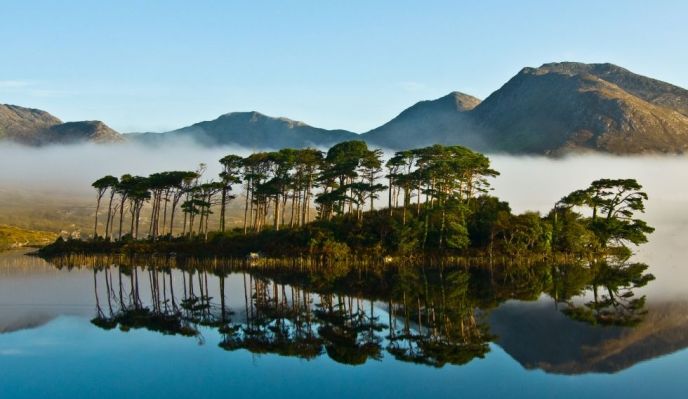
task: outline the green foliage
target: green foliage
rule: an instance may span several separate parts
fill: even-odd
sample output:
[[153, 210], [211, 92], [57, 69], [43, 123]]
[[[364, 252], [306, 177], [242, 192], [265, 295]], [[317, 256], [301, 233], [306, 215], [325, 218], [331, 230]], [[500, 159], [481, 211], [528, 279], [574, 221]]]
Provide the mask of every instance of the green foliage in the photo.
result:
[[511, 210], [508, 203], [501, 201], [495, 197], [485, 195], [477, 198], [469, 203], [470, 209], [470, 215], [467, 224], [471, 244], [477, 247], [486, 247], [493, 241], [495, 232], [494, 228], [497, 220], [511, 214]]
[[647, 235], [655, 230], [642, 220], [632, 218], [636, 213], [645, 211], [644, 203], [648, 198], [647, 194], [642, 191], [642, 186], [634, 179], [601, 179], [595, 181], [586, 189], [574, 191], [560, 201], [561, 206], [568, 207], [578, 207], [588, 210], [592, 214], [589, 220], [588, 227], [595, 234], [601, 247], [614, 246], [625, 246], [627, 242], [636, 245], [647, 242]]
[[[386, 162], [388, 186], [381, 184], [383, 166], [381, 150], [369, 148], [364, 141], [348, 141], [334, 145], [325, 153], [315, 149], [289, 149], [254, 153], [246, 157], [230, 154], [220, 159], [222, 170], [219, 181], [200, 182], [206, 167], [203, 163], [195, 172], [160, 172], [147, 177], [126, 175], [118, 179], [107, 175], [92, 184], [98, 191], [98, 210], [101, 198], [109, 188], [111, 195], [107, 214], [106, 237], [113, 237], [112, 198], [119, 194], [119, 242], [111, 245], [112, 251], [130, 251], [134, 248], [228, 255], [241, 257], [250, 252], [259, 252], [274, 256], [314, 256], [334, 261], [356, 257], [411, 256], [418, 254], [441, 257], [470, 255], [521, 258], [562, 254], [586, 259], [627, 258], [632, 254], [628, 244], [641, 245], [654, 229], [634, 215], [643, 211], [647, 195], [634, 179], [604, 179], [593, 181], [588, 188], [567, 194], [544, 219], [536, 211], [514, 215], [507, 203], [489, 195], [490, 179], [500, 174], [491, 168], [489, 158], [465, 147], [437, 145], [397, 152]], [[225, 212], [227, 203], [235, 197], [228, 192], [241, 182], [245, 187], [243, 229], [226, 231]], [[209, 231], [209, 219], [220, 206], [220, 233]], [[149, 201], [152, 207], [147, 228], [139, 229], [142, 209]], [[184, 216], [181, 234], [174, 235], [175, 210], [181, 210]], [[375, 201], [383, 190], [387, 190], [387, 209], [374, 209]], [[129, 233], [122, 227], [125, 206], [129, 214]], [[311, 206], [316, 205], [317, 215], [311, 216]], [[98, 228], [96, 211], [95, 236]]]
[[553, 236], [552, 243], [552, 248], [554, 251], [582, 255], [598, 249], [599, 245], [598, 241], [594, 232], [588, 228], [589, 222], [579, 214], [574, 212], [568, 208], [556, 208], [550, 212], [547, 218], [552, 227], [552, 232]]

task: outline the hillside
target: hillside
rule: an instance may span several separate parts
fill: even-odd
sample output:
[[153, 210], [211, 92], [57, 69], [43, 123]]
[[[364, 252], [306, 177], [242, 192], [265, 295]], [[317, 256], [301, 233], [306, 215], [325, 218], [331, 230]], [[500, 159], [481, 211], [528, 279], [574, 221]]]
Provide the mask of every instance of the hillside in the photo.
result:
[[83, 142], [85, 141], [97, 143], [112, 143], [123, 142], [124, 138], [120, 134], [109, 127], [102, 122], [98, 121], [82, 121], [78, 122], [70, 122], [52, 126], [49, 130], [50, 133], [46, 136], [46, 140], [53, 140], [58, 143], [65, 144]]
[[0, 251], [13, 248], [18, 248], [28, 246], [45, 245], [52, 242], [57, 238], [57, 234], [48, 232], [28, 230], [12, 226], [0, 224]]
[[403, 111], [398, 116], [381, 126], [361, 135], [371, 144], [394, 149], [403, 149], [438, 144], [447, 144], [459, 141], [471, 147], [479, 147], [480, 137], [471, 134], [476, 130], [468, 116], [468, 112], [480, 104], [480, 100], [472, 96], [458, 92], [453, 92], [445, 96], [434, 100], [419, 102]]
[[[585, 65], [565, 63], [561, 64], [547, 64], [540, 68], [525, 68], [472, 111], [470, 115], [490, 150], [512, 153], [553, 154], [572, 151], [589, 150], [620, 154], [657, 153], [682, 153], [688, 146], [688, 117], [680, 112], [684, 100], [688, 99], [688, 95], [680, 96], [676, 94], [678, 88], [637, 76], [619, 68], [617, 74], [612, 75], [599, 72], [610, 69], [604, 64]], [[613, 83], [599, 77], [606, 76], [642, 96], [635, 95]], [[597, 71], [597, 76], [586, 71]], [[648, 83], [644, 87], [639, 82]]]
[[15, 141], [31, 145], [38, 145], [42, 140], [42, 134], [52, 126], [63, 123], [60, 120], [47, 112], [41, 110], [21, 107], [13, 105], [0, 104], [0, 139]]
[[55, 144], [71, 144], [83, 142], [106, 143], [124, 142], [123, 136], [100, 121], [81, 121], [64, 123], [56, 117], [45, 111], [12, 105], [0, 104], [0, 140], [6, 140], [25, 145], [36, 146]]
[[313, 127], [301, 122], [283, 118], [275, 118], [256, 112], [236, 112], [223, 115], [212, 121], [206, 121], [166, 133], [145, 133], [132, 136], [133, 140], [151, 144], [173, 143], [177, 141], [193, 142], [206, 146], [229, 145], [237, 145], [249, 148], [273, 148], [319, 146], [329, 146], [339, 142], [358, 138], [357, 134], [343, 130], [329, 130]]
[[679, 87], [668, 83], [636, 74], [628, 70], [610, 63], [596, 64], [588, 64], [571, 62], [545, 64], [538, 69], [542, 72], [559, 73], [571, 75], [589, 74], [613, 84], [627, 92], [650, 103], [675, 110], [688, 116], [688, 90]]

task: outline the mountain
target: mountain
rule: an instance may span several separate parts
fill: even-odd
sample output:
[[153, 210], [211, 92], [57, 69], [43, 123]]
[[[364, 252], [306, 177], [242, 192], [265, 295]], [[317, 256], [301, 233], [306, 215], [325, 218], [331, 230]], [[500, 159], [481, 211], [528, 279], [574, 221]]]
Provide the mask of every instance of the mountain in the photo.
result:
[[42, 132], [48, 129], [52, 126], [62, 123], [59, 119], [48, 113], [41, 110], [21, 107], [13, 105], [0, 104], [0, 139], [6, 139], [21, 142], [28, 144], [38, 143], [41, 139]]
[[163, 133], [143, 133], [130, 136], [133, 140], [151, 144], [173, 143], [180, 140], [187, 140], [207, 146], [228, 145], [237, 145], [249, 148], [271, 148], [319, 146], [330, 146], [339, 142], [360, 138], [356, 133], [343, 130], [329, 130], [313, 127], [301, 122], [283, 118], [270, 117], [257, 112], [235, 112], [225, 114], [214, 120], [197, 123], [174, 131]]
[[633, 73], [626, 69], [609, 63], [599, 64], [589, 64], [570, 62], [544, 64], [539, 70], [573, 75], [578, 74], [589, 74], [616, 85], [631, 94], [653, 104], [676, 110], [684, 115], [688, 115], [688, 90], [654, 79]]
[[545, 64], [538, 68], [524, 68], [504, 85], [481, 102], [472, 97], [455, 92], [436, 100], [417, 103], [386, 124], [362, 135], [369, 142], [383, 147], [402, 149], [424, 146], [435, 143], [464, 145], [481, 151], [520, 154], [557, 154], [582, 151], [595, 151], [618, 154], [661, 153], [682, 153], [688, 149], [688, 90], [663, 82], [636, 74], [612, 64], [589, 64], [564, 62]]
[[109, 143], [124, 142], [123, 136], [109, 127], [101, 121], [79, 121], [77, 122], [68, 122], [50, 127], [49, 131], [48, 138], [62, 144], [69, 143], [74, 143], [87, 141], [97, 143]]
[[372, 144], [394, 149], [404, 149], [410, 146], [415, 147], [426, 146], [434, 144], [446, 144], [460, 141], [465, 145], [474, 147], [480, 142], [480, 138], [471, 134], [476, 131], [468, 114], [468, 112], [480, 104], [480, 100], [472, 96], [459, 92], [453, 92], [445, 96], [434, 100], [419, 102], [405, 110], [389, 122], [362, 135], [365, 140]]
[[672, 85], [638, 75], [619, 67], [609, 64], [556, 63], [543, 65], [539, 68], [525, 68], [470, 112], [470, 116], [490, 150], [517, 153], [549, 154], [585, 150], [591, 150], [619, 154], [658, 153], [682, 153], [688, 148], [688, 91]]
[[592, 151], [616, 154], [681, 153], [688, 151], [688, 90], [654, 79], [637, 74], [613, 64], [587, 64], [571, 62], [545, 64], [537, 68], [525, 67], [496, 91], [482, 101], [465, 93], [453, 92], [438, 99], [416, 103], [385, 124], [360, 135], [344, 130], [326, 130], [285, 118], [270, 117], [257, 112], [235, 112], [166, 133], [147, 133], [120, 135], [100, 122], [75, 122], [64, 124], [58, 119], [43, 111], [0, 104], [0, 137], [31, 145], [87, 141], [108, 143], [128, 140], [155, 145], [166, 143], [191, 142], [206, 146], [237, 145], [253, 149], [317, 146], [326, 147], [342, 141], [360, 139], [377, 146], [397, 150], [413, 148], [435, 144], [459, 144], [484, 152], [555, 155]]
[[70, 144], [82, 142], [111, 143], [124, 141], [122, 135], [110, 128], [102, 122], [98, 121], [63, 122], [59, 119], [45, 111], [12, 105], [0, 104], [0, 140], [7, 140], [22, 144], [36, 146], [54, 144]]

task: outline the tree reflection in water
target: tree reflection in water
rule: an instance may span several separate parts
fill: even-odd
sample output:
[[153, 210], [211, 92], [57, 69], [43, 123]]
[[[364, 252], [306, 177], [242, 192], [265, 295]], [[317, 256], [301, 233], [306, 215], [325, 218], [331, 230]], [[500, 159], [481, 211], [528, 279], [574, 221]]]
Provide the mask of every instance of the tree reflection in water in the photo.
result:
[[[104, 329], [146, 329], [164, 334], [194, 337], [202, 344], [201, 326], [216, 329], [221, 335], [220, 348], [230, 351], [242, 349], [258, 354], [268, 353], [310, 359], [326, 354], [336, 362], [355, 365], [382, 359], [384, 350], [398, 360], [439, 367], [449, 364], [460, 365], [485, 356], [493, 339], [486, 320], [489, 312], [507, 300], [535, 300], [546, 294], [572, 319], [593, 324], [631, 326], [639, 323], [646, 314], [644, 296], [636, 297], [634, 291], [655, 279], [647, 270], [647, 265], [616, 258], [570, 260], [553, 265], [542, 262], [533, 264], [485, 267], [440, 265], [354, 266], [318, 270], [298, 268], [293, 261], [256, 267], [236, 261], [192, 260], [179, 261], [173, 258], [71, 257], [51, 260], [58, 267], [92, 267], [96, 309], [93, 324]], [[244, 303], [228, 304], [226, 282], [241, 282], [243, 292], [233, 294]], [[218, 296], [211, 297], [211, 285]]]
[[[645, 308], [646, 302], [646, 296], [636, 297], [634, 290], [645, 286], [655, 278], [652, 274], [646, 273], [648, 265], [641, 263], [635, 263], [622, 260], [610, 260], [607, 259], [590, 263], [589, 267], [582, 268], [577, 265], [563, 265], [553, 268], [554, 281], [550, 295], [567, 305], [562, 311], [573, 319], [594, 324], [628, 326], [636, 325], [642, 321], [647, 312]], [[581, 297], [585, 299], [576, 300]]]

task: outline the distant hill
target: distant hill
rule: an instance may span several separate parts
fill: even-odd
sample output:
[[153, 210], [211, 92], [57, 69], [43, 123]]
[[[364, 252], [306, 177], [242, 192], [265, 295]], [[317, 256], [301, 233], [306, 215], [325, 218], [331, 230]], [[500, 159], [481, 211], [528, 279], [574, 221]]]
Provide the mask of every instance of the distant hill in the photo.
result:
[[389, 148], [397, 149], [461, 142], [465, 145], [475, 147], [480, 144], [480, 137], [470, 135], [476, 131], [468, 112], [480, 104], [480, 100], [472, 96], [458, 92], [454, 92], [435, 100], [421, 101], [401, 112], [398, 116], [381, 126], [361, 135], [365, 140], [373, 144]]
[[122, 135], [110, 128], [102, 122], [98, 121], [63, 122], [59, 119], [45, 111], [12, 105], [0, 104], [0, 140], [6, 140], [26, 145], [37, 146], [53, 144], [70, 144], [82, 142], [111, 143], [124, 141]]
[[204, 146], [237, 145], [253, 149], [317, 146], [326, 147], [345, 140], [362, 139], [374, 145], [395, 150], [425, 146], [437, 143], [464, 145], [483, 152], [557, 155], [571, 152], [592, 151], [616, 154], [683, 153], [688, 149], [688, 90], [654, 79], [639, 75], [613, 64], [590, 64], [564, 62], [545, 64], [537, 68], [524, 68], [500, 88], [482, 101], [465, 93], [453, 92], [438, 99], [416, 103], [385, 124], [360, 135], [344, 130], [326, 130], [285, 118], [270, 117], [257, 112], [236, 112], [169, 132], [120, 135], [100, 122], [74, 122], [65, 124], [44, 111], [0, 104], [0, 137], [29, 145], [89, 141], [103, 143], [118, 142], [124, 139], [154, 145], [166, 143], [196, 143]]
[[97, 143], [105, 143], [124, 142], [123, 136], [106, 125], [102, 122], [98, 121], [80, 121], [78, 122], [68, 122], [50, 127], [47, 137], [50, 140], [54, 140], [59, 143], [73, 143], [87, 141]]
[[151, 144], [173, 143], [177, 141], [190, 141], [206, 146], [231, 145], [237, 145], [249, 148], [271, 148], [319, 146], [330, 146], [339, 142], [355, 139], [360, 135], [344, 130], [329, 130], [313, 127], [301, 122], [283, 118], [270, 117], [257, 112], [235, 112], [225, 114], [214, 120], [201, 122], [174, 131], [163, 133], [145, 133], [128, 136], [135, 141]]

